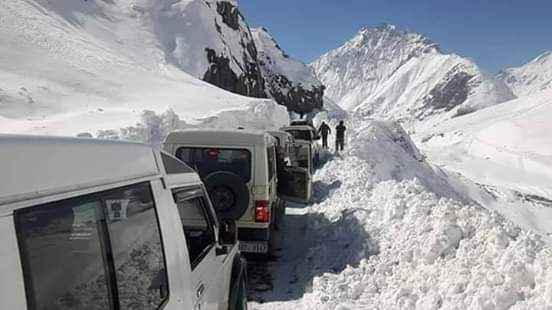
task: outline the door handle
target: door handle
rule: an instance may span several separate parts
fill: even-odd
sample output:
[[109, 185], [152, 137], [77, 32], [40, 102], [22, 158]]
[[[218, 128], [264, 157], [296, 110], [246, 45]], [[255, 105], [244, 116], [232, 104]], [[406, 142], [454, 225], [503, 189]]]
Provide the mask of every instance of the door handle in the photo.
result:
[[197, 298], [201, 298], [203, 296], [205, 289], [205, 287], [202, 283], [198, 288], [196, 292], [196, 294]]

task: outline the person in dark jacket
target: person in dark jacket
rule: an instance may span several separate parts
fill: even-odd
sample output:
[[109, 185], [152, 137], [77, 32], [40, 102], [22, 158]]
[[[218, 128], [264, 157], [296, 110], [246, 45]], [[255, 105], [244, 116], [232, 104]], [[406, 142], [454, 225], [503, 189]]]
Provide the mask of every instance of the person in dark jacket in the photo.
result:
[[328, 138], [328, 134], [331, 134], [331, 130], [329, 126], [323, 121], [318, 130], [322, 138], [322, 144], [323, 148], [328, 148], [327, 139]]
[[342, 121], [341, 120], [338, 126], [336, 126], [336, 151], [343, 150], [344, 148], [344, 144], [346, 127], [344, 126], [344, 122]]

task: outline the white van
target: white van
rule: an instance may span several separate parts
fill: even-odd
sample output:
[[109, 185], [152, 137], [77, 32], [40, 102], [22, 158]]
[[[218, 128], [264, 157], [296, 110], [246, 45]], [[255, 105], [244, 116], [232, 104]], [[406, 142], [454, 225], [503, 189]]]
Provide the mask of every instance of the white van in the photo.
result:
[[[163, 148], [198, 171], [206, 186], [216, 211], [220, 219], [232, 219], [236, 221], [241, 251], [255, 253], [269, 253], [273, 230], [277, 229], [279, 220], [285, 213], [285, 204], [281, 198], [294, 201], [304, 201], [310, 186], [310, 174], [306, 169], [300, 168], [284, 167], [278, 168], [276, 139], [264, 131], [252, 130], [238, 130], [190, 129], [170, 133], [166, 138]], [[291, 174], [288, 178], [278, 178], [278, 174], [288, 170]], [[294, 186], [281, 187], [286, 182]]]
[[182, 162], [143, 144], [88, 139], [12, 136], [0, 135], [0, 233], [2, 237], [0, 249], [0, 309], [171, 309], [246, 309], [246, 264], [240, 255], [236, 239], [236, 229], [231, 220], [222, 224], [218, 222], [204, 187], [196, 173]]

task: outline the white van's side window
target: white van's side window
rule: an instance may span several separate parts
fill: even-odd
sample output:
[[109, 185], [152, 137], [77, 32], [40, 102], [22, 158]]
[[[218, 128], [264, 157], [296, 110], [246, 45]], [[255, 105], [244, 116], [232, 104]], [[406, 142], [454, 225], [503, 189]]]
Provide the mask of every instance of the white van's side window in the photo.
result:
[[151, 191], [148, 183], [142, 183], [123, 188], [84, 196], [21, 210], [16, 212], [15, 216], [29, 309], [45, 310], [56, 309], [157, 309], [168, 296], [167, 277], [160, 233]]
[[176, 190], [173, 195], [177, 205], [184, 231], [192, 269], [194, 269], [208, 252], [216, 243], [213, 221], [206, 208], [202, 196], [194, 195], [189, 195], [197, 190], [191, 192], [187, 191], [180, 191]]

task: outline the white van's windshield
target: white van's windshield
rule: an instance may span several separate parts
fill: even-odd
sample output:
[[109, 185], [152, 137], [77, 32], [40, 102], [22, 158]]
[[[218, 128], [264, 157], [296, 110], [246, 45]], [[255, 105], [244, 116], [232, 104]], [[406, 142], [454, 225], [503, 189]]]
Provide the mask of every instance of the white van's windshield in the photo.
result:
[[226, 171], [231, 172], [243, 178], [246, 183], [250, 180], [251, 170], [251, 153], [245, 149], [231, 149], [209, 148], [187, 147], [180, 147], [176, 153], [176, 157], [183, 161], [198, 171], [201, 178], [203, 178], [214, 172], [221, 171]]

